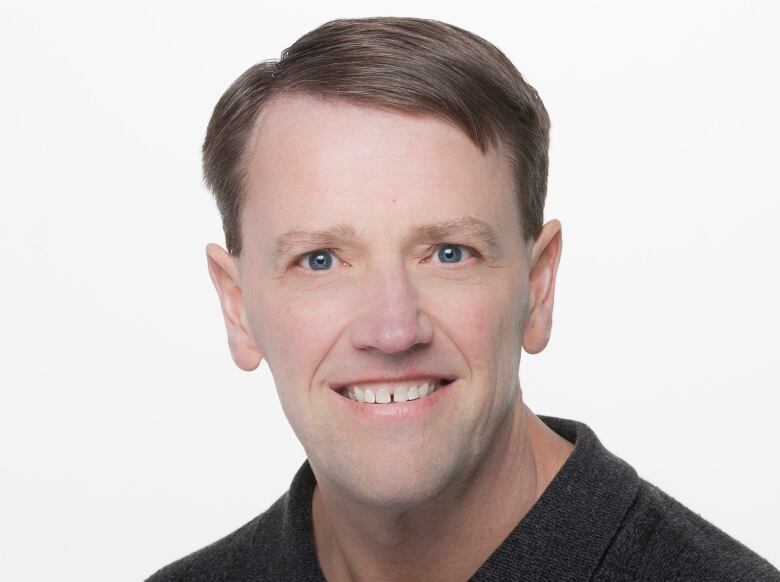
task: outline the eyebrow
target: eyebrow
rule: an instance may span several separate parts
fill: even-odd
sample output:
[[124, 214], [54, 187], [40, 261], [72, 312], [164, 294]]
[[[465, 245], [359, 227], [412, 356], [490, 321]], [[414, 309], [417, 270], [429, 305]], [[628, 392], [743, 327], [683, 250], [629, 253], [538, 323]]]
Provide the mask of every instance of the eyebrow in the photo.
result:
[[[475, 240], [485, 245], [489, 254], [497, 255], [501, 252], [496, 231], [489, 223], [472, 216], [465, 216], [460, 218], [448, 221], [427, 223], [414, 226], [410, 238], [414, 240], [441, 241], [448, 239], [465, 239], [464, 242]], [[291, 230], [279, 236], [275, 241], [271, 257], [273, 262], [278, 265], [284, 258], [295, 253], [296, 249], [303, 247], [309, 249], [322, 249], [338, 247], [358, 238], [355, 230], [351, 225], [341, 224], [323, 230], [313, 231]]]
[[423, 224], [413, 228], [413, 238], [436, 241], [450, 239], [465, 238], [466, 241], [473, 240], [480, 242], [487, 248], [489, 254], [496, 255], [500, 253], [500, 247], [496, 231], [489, 223], [472, 216], [465, 216], [460, 218], [448, 221]]
[[286, 257], [294, 253], [297, 248], [304, 247], [311, 249], [321, 249], [335, 247], [353, 240], [357, 237], [355, 230], [351, 225], [341, 224], [323, 230], [311, 232], [298, 230], [291, 230], [278, 237], [275, 241], [271, 257], [273, 262], [277, 264]]

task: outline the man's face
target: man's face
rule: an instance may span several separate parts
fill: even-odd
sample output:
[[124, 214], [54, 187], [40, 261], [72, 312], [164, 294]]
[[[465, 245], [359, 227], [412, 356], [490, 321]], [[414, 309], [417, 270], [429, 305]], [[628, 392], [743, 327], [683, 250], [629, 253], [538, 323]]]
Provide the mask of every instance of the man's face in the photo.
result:
[[[522, 237], [509, 162], [496, 150], [483, 155], [461, 130], [437, 118], [393, 113], [305, 97], [286, 97], [268, 106], [252, 147], [247, 179], [248, 197], [242, 216], [242, 255], [236, 262], [241, 291], [235, 295], [243, 330], [234, 333], [230, 344], [238, 364], [250, 370], [263, 356], [271, 368], [283, 409], [318, 477], [357, 500], [387, 507], [408, 507], [435, 496], [477, 467], [519, 397], [517, 375], [528, 302], [528, 256]], [[360, 403], [341, 392], [401, 392], [425, 384], [441, 385], [432, 395], [401, 403]], [[240, 353], [258, 355], [252, 364]]]

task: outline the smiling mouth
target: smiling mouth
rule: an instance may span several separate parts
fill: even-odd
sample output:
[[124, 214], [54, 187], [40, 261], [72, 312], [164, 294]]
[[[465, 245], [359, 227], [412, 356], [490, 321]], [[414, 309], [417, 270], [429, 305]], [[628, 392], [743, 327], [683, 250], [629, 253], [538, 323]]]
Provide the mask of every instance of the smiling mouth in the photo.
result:
[[431, 378], [414, 381], [387, 383], [355, 384], [344, 386], [337, 390], [338, 394], [357, 402], [369, 404], [388, 404], [405, 402], [423, 399], [429, 396], [438, 390], [453, 382], [453, 380], [442, 378]]

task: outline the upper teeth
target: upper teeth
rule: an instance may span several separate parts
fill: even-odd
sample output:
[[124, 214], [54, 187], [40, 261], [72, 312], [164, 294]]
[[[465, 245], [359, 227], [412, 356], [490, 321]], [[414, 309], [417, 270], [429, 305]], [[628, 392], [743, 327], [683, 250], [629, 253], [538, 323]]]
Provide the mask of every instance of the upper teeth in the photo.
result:
[[357, 402], [384, 404], [395, 402], [403, 402], [423, 398], [435, 392], [441, 383], [441, 381], [431, 381], [416, 385], [373, 385], [370, 387], [361, 387], [357, 385], [351, 385], [342, 390], [342, 394]]

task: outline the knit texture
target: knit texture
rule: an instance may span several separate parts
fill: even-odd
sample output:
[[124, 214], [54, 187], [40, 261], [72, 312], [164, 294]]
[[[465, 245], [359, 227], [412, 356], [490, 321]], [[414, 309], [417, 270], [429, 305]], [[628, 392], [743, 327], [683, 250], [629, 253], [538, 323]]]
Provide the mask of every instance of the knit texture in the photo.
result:
[[[764, 559], [650, 483], [640, 478], [631, 466], [607, 450], [586, 423], [541, 415], [542, 422], [574, 445], [574, 450], [544, 492], [505, 540], [470, 578], [476, 582], [499, 581], [576, 581], [619, 582], [635, 581], [780, 582], [780, 572]], [[201, 582], [324, 581], [316, 556], [311, 519], [311, 501], [316, 481], [307, 460], [294, 476], [290, 489], [265, 512], [222, 539], [159, 570], [147, 582]]]

